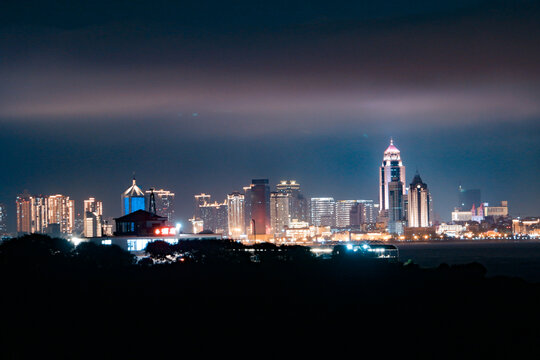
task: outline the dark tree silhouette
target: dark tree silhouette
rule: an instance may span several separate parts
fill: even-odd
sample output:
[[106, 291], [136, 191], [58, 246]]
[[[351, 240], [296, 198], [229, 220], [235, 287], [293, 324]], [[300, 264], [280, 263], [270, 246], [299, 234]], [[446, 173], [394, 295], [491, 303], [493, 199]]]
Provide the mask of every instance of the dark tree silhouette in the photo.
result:
[[115, 245], [100, 245], [90, 242], [83, 242], [76, 247], [73, 252], [73, 261], [78, 265], [83, 265], [95, 268], [112, 268], [125, 267], [134, 264], [135, 260], [134, 256], [128, 252]]
[[46, 235], [38, 234], [33, 234], [11, 239], [3, 241], [0, 245], [0, 264], [5, 265], [38, 266], [45, 263], [58, 262], [66, 260], [73, 249], [73, 245], [67, 240], [60, 238], [52, 238]]
[[148, 243], [145, 250], [150, 256], [153, 260], [165, 260], [167, 256], [172, 256], [175, 252], [175, 248], [168, 243], [162, 240], [159, 240]]

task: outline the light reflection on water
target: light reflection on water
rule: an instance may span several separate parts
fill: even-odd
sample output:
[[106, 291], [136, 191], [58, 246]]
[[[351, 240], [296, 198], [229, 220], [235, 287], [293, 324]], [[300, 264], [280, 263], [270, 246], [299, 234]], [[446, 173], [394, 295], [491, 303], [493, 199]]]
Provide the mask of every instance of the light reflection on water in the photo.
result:
[[488, 270], [487, 276], [505, 275], [508, 276], [517, 276], [525, 279], [529, 281], [540, 282], [540, 242], [480, 243], [470, 243], [402, 244], [397, 245], [399, 249], [400, 260], [404, 262], [409, 259], [423, 267], [437, 267], [440, 263], [455, 264], [461, 264], [475, 262], [483, 264]]

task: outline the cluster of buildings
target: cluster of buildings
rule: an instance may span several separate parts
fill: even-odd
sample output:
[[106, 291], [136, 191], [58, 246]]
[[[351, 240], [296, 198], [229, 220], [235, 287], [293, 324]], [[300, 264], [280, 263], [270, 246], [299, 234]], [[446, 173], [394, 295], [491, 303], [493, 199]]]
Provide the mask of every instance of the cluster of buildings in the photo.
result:
[[202, 193], [194, 196], [194, 215], [191, 221], [194, 233], [206, 232], [218, 233], [237, 239], [262, 239], [272, 241], [296, 242], [340, 238], [345, 232], [349, 238], [367, 236], [373, 239], [387, 239], [389, 234], [401, 236], [406, 228], [427, 228], [432, 226], [432, 200], [427, 186], [417, 172], [412, 181], [407, 187], [405, 180], [405, 167], [401, 159], [400, 152], [391, 140], [390, 144], [383, 155], [383, 161], [380, 171], [380, 195], [378, 204], [371, 200], [336, 200], [332, 197], [313, 197], [308, 199], [302, 194], [300, 184], [294, 180], [282, 180], [271, 190], [268, 179], [253, 179], [251, 184], [243, 188], [242, 192], [236, 191], [228, 194], [223, 201], [214, 201], [210, 194]]
[[17, 228], [17, 233], [44, 233], [53, 235], [62, 234], [72, 234], [74, 230], [75, 218], [75, 208], [74, 201], [67, 196], [59, 194], [53, 195], [32, 195], [25, 193], [18, 196], [16, 200]]
[[[32, 195], [26, 192], [17, 196], [16, 201], [17, 234], [42, 233], [57, 236], [80, 236], [89, 238], [114, 235], [114, 228], [112, 221], [103, 219], [103, 202], [92, 197], [83, 201], [82, 215], [75, 212], [75, 201], [68, 196], [59, 194], [53, 195]], [[167, 221], [172, 222], [174, 217], [174, 193], [164, 189], [156, 190], [152, 188], [145, 191], [141, 190], [133, 178], [132, 185], [121, 194], [122, 214], [126, 215], [139, 210], [146, 210], [151, 203], [155, 213], [163, 214]], [[5, 207], [0, 204], [0, 233], [5, 233], [5, 220]]]
[[[480, 189], [458, 189], [458, 204], [452, 213], [451, 223], [434, 224], [433, 201], [428, 186], [417, 171], [409, 184], [406, 180], [406, 169], [399, 150], [391, 139], [379, 169], [379, 201], [367, 200], [337, 200], [332, 197], [305, 197], [299, 183], [294, 180], [283, 180], [271, 187], [268, 179], [254, 179], [240, 191], [234, 191], [217, 200], [207, 193], [195, 194], [193, 216], [190, 220], [192, 226], [191, 233], [201, 236], [217, 236], [247, 241], [268, 241], [286, 243], [305, 243], [321, 241], [405, 240], [428, 239], [443, 237], [476, 237], [488, 234], [495, 236], [505, 234], [540, 236], [539, 219], [510, 219], [507, 200], [495, 206], [481, 200]], [[44, 196], [25, 193], [16, 198], [17, 233], [40, 233], [91, 238], [126, 236], [126, 242], [133, 236], [147, 237], [180, 235], [180, 229], [173, 222], [175, 218], [174, 204], [175, 194], [168, 190], [150, 188], [146, 190], [140, 189], [134, 177], [131, 184], [121, 195], [122, 216], [111, 221], [103, 219], [103, 202], [92, 197], [83, 201], [82, 215], [76, 216], [74, 201], [68, 196], [59, 194]], [[0, 234], [6, 232], [6, 207], [0, 204]], [[144, 246], [142, 242], [130, 247], [137, 248]]]

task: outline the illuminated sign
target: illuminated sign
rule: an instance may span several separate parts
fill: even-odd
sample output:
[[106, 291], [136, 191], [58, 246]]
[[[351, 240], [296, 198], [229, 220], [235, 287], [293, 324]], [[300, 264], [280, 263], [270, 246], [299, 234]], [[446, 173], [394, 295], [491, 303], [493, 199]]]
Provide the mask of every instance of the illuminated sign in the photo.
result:
[[176, 235], [176, 228], [174, 227], [163, 227], [159, 228], [156, 228], [153, 232], [157, 235]]

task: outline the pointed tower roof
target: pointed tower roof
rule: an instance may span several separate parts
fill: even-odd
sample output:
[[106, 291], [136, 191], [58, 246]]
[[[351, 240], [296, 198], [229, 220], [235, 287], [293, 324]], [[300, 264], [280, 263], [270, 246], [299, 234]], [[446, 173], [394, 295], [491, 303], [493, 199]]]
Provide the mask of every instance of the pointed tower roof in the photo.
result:
[[144, 194], [142, 190], [136, 185], [136, 181], [135, 176], [132, 181], [132, 186], [125, 190], [123, 194], [123, 197], [144, 197]]
[[413, 179], [411, 183], [411, 185], [424, 184], [422, 181], [421, 177], [420, 176], [418, 170], [417, 170]]
[[391, 137], [390, 144], [386, 150], [385, 149], [385, 153], [400, 153], [400, 150], [394, 145], [393, 140]]
[[400, 150], [394, 145], [392, 137], [390, 140], [390, 144], [387, 148], [384, 153], [383, 160], [400, 160]]

